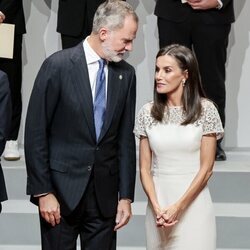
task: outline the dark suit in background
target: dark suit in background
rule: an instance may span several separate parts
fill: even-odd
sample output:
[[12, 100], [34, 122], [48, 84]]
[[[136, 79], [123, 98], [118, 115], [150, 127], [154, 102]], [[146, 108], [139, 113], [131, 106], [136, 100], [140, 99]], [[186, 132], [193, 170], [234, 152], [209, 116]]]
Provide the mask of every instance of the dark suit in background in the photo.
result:
[[[9, 86], [8, 78], [6, 74], [0, 70], [0, 156], [3, 152], [10, 125], [11, 113], [11, 100]], [[0, 213], [1, 211], [1, 202], [5, 200], [7, 200], [7, 195], [4, 178], [2, 169], [1, 164], [1, 158], [0, 161]]]
[[63, 49], [72, 47], [76, 45], [84, 39], [91, 33], [93, 20], [94, 15], [96, 10], [101, 3], [105, 2], [105, 0], [59, 0], [58, 15], [57, 28], [57, 32], [61, 33], [62, 47]]
[[59, 0], [58, 15], [57, 30], [60, 34], [61, 32], [62, 46], [63, 49], [75, 46], [84, 39], [91, 33], [93, 20], [94, 15], [97, 8], [101, 3], [105, 2], [105, 0]]
[[[234, 17], [233, 0], [222, 0], [223, 6], [221, 9], [194, 10], [188, 3], [182, 4], [180, 0], [158, 0], [156, 3], [155, 14], [158, 18], [159, 42], [161, 47], [174, 43], [182, 44], [194, 50], [198, 61], [203, 85], [206, 95], [217, 104], [218, 110], [224, 127], [225, 124], [225, 105], [226, 99], [225, 76], [225, 66], [227, 55], [227, 49], [229, 33], [231, 28], [231, 23], [234, 22]], [[217, 148], [217, 160], [220, 160], [220, 156], [218, 150], [220, 150], [220, 141]]]
[[4, 23], [15, 24], [15, 31], [14, 50], [13, 59], [0, 58], [0, 70], [4, 71], [8, 76], [10, 86], [12, 105], [12, 117], [10, 133], [7, 140], [17, 140], [18, 135], [20, 126], [22, 107], [21, 89], [22, 79], [22, 42], [23, 34], [26, 32], [25, 27], [25, 22], [23, 8], [22, 0], [0, 0], [0, 11], [4, 13], [5, 17]]

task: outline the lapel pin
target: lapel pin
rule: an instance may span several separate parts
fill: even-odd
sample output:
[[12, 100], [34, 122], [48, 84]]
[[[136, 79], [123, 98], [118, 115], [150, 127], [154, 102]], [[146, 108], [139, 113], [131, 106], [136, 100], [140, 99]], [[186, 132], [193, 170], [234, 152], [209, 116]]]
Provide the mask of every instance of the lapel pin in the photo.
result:
[[119, 79], [122, 80], [123, 78], [123, 76], [121, 75], [119, 75]]

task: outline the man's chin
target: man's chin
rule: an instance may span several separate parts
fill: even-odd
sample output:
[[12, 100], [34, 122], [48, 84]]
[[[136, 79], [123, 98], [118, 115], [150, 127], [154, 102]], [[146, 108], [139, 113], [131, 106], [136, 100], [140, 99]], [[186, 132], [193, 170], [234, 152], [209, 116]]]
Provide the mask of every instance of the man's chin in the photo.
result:
[[116, 62], [120, 62], [123, 58], [123, 54], [118, 54], [120, 55], [113, 56], [111, 59], [111, 61]]

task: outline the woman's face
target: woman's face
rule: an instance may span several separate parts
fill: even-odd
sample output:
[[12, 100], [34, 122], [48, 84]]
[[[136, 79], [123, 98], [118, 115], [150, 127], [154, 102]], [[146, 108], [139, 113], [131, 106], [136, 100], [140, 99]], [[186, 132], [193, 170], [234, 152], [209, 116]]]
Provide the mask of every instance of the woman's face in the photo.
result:
[[162, 55], [164, 56], [159, 56], [156, 61], [155, 79], [156, 85], [156, 89], [157, 93], [162, 94], [168, 94], [179, 93], [181, 96], [183, 91], [183, 86], [187, 78], [187, 72], [182, 70], [179, 66], [175, 58], [171, 56], [167, 55]]

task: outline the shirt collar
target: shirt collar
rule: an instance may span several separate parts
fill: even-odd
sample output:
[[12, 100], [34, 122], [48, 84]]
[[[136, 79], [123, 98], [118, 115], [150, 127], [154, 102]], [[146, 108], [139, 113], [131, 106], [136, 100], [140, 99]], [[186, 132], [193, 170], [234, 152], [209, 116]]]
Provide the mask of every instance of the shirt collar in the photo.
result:
[[86, 58], [86, 61], [88, 65], [96, 62], [100, 59], [100, 56], [93, 50], [88, 41], [88, 37], [84, 40], [83, 45], [84, 49]]

